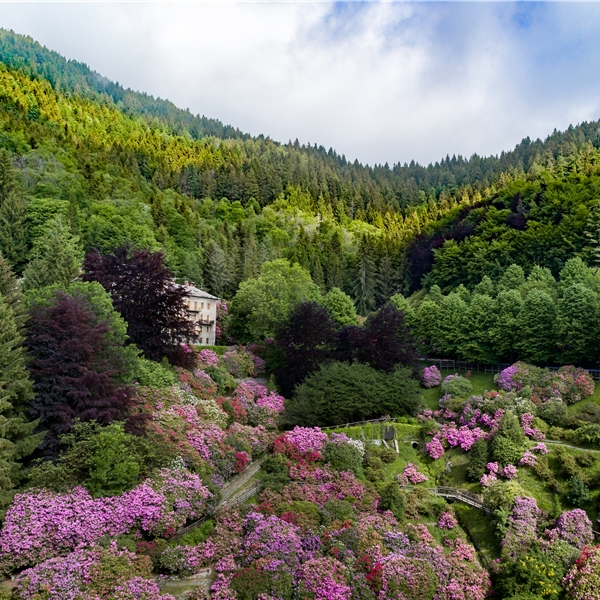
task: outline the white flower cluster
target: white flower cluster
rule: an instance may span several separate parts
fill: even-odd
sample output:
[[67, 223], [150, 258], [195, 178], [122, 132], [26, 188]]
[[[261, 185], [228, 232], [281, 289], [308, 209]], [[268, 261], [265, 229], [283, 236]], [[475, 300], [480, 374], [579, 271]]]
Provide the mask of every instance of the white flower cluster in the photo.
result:
[[354, 439], [349, 439], [347, 443], [352, 446], [356, 448], [359, 452], [361, 456], [361, 460], [364, 456], [365, 452], [365, 445], [362, 441]]

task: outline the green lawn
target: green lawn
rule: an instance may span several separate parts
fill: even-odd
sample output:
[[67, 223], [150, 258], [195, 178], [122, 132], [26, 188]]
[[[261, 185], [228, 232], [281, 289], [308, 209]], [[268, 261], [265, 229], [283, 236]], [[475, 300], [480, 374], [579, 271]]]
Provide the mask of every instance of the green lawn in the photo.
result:
[[[493, 380], [495, 374], [489, 373], [483, 373], [473, 372], [470, 379], [473, 386], [473, 395], [481, 395], [486, 391], [498, 389]], [[439, 408], [438, 403], [441, 393], [440, 386], [429, 389], [423, 388], [422, 393], [423, 403], [425, 407], [434, 410]], [[450, 374], [457, 373], [464, 376], [466, 371], [460, 370], [457, 371], [444, 369], [441, 372], [444, 377]]]

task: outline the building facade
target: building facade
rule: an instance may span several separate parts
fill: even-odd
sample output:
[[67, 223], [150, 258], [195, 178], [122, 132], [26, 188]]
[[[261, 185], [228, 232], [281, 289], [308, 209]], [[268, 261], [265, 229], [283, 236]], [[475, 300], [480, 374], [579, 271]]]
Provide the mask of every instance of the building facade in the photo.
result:
[[183, 286], [187, 293], [186, 306], [189, 317], [194, 322], [199, 345], [215, 345], [215, 340], [217, 303], [220, 299], [186, 282]]

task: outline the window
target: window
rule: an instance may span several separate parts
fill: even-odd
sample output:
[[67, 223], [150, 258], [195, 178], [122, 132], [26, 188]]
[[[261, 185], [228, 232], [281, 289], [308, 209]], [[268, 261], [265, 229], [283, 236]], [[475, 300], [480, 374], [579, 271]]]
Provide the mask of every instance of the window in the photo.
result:
[[209, 339], [207, 336], [206, 341], [207, 346], [209, 343]]
[[202, 301], [201, 305], [201, 309], [204, 309], [204, 304]]
[[194, 310], [197, 310], [197, 302], [194, 302]]
[[210, 303], [207, 303], [207, 309], [210, 310], [210, 305], [211, 307]]

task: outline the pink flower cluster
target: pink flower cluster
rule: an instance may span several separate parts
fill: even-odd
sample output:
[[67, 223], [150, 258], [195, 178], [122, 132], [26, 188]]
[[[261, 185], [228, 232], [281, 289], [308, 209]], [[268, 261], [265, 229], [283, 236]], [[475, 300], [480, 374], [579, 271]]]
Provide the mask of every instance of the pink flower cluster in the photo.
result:
[[517, 382], [515, 381], [515, 377], [518, 372], [518, 367], [515, 365], [511, 365], [499, 373], [497, 380], [497, 384], [499, 388], [505, 391], [509, 391], [517, 389]]
[[438, 527], [441, 529], [453, 529], [458, 523], [456, 519], [452, 513], [448, 511], [443, 511], [440, 516], [438, 523]]
[[422, 376], [421, 380], [424, 387], [429, 388], [436, 387], [442, 383], [442, 376], [438, 368], [434, 364], [430, 367], [425, 367], [422, 372]]
[[520, 420], [521, 426], [525, 434], [535, 440], [541, 440], [545, 439], [545, 435], [539, 429], [531, 427], [535, 417], [530, 413], [525, 413], [521, 415]]
[[444, 455], [445, 451], [441, 441], [438, 436], [434, 436], [431, 441], [425, 444], [425, 449], [431, 458], [437, 459]]
[[311, 452], [321, 452], [329, 437], [318, 427], [310, 428], [297, 426], [291, 431], [286, 433], [285, 436], [286, 440], [301, 454], [305, 454]]
[[555, 527], [545, 532], [550, 541], [563, 540], [571, 545], [581, 549], [585, 546], [592, 543], [594, 539], [592, 524], [585, 511], [581, 509], [576, 509], [569, 511], [564, 511], [555, 522]]
[[16, 569], [87, 546], [105, 535], [115, 536], [132, 532], [145, 532], [156, 535], [164, 535], [182, 525], [189, 519], [201, 517], [211, 493], [202, 484], [198, 476], [185, 471], [163, 469], [153, 478], [147, 480], [132, 490], [120, 496], [103, 498], [92, 498], [85, 488], [78, 487], [65, 494], [58, 494], [45, 490], [34, 490], [16, 495], [6, 514], [4, 525], [0, 533], [0, 561]]
[[[423, 474], [418, 470], [417, 466], [411, 463], [407, 463], [404, 470], [402, 474], [398, 476], [398, 480], [401, 481], [408, 480], [412, 484], [416, 484], [424, 482], [428, 480], [428, 477]], [[405, 479], [401, 479], [402, 476]]]
[[516, 497], [513, 506], [512, 513], [508, 520], [508, 527], [502, 542], [502, 548], [504, 553], [514, 558], [518, 555], [528, 550], [537, 540], [537, 534], [538, 520], [541, 514], [535, 499], [530, 497]]
[[506, 478], [510, 480], [516, 479], [518, 476], [518, 470], [516, 466], [509, 464], [504, 467], [500, 473], [501, 476]]
[[538, 453], [542, 455], [545, 455], [549, 453], [549, 451], [547, 447], [544, 443], [538, 443], [533, 449], [533, 451]]
[[268, 393], [267, 387], [258, 383], [253, 380], [246, 380], [239, 385], [234, 394], [234, 400], [239, 401], [241, 405], [246, 412], [248, 421], [252, 425], [263, 425], [269, 428], [275, 428], [277, 424], [277, 417], [283, 412], [285, 399], [281, 396], [273, 392]]
[[197, 360], [200, 365], [204, 367], [213, 366], [219, 366], [219, 355], [215, 352], [209, 349], [202, 349], [198, 354]]
[[529, 450], [524, 453], [523, 457], [519, 460], [519, 465], [527, 466], [531, 466], [531, 467], [535, 466], [537, 462], [536, 456]]

